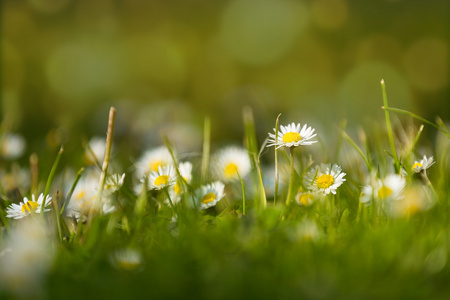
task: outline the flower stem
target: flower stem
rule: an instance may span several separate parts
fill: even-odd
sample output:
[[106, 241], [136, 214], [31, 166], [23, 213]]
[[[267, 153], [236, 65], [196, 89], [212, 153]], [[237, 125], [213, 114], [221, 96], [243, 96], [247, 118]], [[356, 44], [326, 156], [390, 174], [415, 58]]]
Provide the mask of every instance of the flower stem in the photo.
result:
[[278, 192], [279, 179], [278, 160], [278, 148], [277, 150], [278, 144], [277, 145], [278, 140], [279, 124], [279, 119], [281, 115], [281, 112], [276, 119], [275, 132], [275, 181], [274, 200], [274, 205], [276, 205]]
[[245, 188], [244, 183], [238, 171], [236, 169], [236, 172], [238, 176], [241, 183], [242, 188], [243, 200], [243, 208], [242, 210], [244, 217], [246, 212], [245, 193]]
[[295, 177], [294, 160], [294, 153], [295, 147], [291, 147], [289, 148], [290, 152], [290, 178], [288, 190], [288, 194], [286, 200], [286, 205], [289, 205], [292, 193], [293, 183]]

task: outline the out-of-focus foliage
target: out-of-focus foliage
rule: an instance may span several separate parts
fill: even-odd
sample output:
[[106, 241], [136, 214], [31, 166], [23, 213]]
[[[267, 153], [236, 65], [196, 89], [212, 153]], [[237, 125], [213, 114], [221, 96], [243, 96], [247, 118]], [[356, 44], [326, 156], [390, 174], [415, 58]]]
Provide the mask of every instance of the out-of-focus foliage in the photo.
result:
[[[327, 124], [335, 124], [344, 116], [356, 124], [377, 112], [381, 117], [379, 101], [381, 94], [379, 80], [386, 79], [391, 106], [414, 110], [431, 119], [437, 114], [445, 119], [449, 119], [448, 82], [448, 1], [396, 0], [365, 1], [333, 0], [282, 1], [274, 0], [193, 1], [95, 0], [32, 0], [24, 1], [6, 0], [1, 2], [2, 118], [8, 130], [23, 132], [28, 140], [34, 140], [36, 149], [46, 135], [48, 145], [56, 147], [74, 138], [79, 145], [81, 131], [91, 135], [104, 133], [106, 107], [113, 105], [119, 107], [117, 133], [119, 137], [126, 135], [130, 145], [137, 147], [154, 143], [159, 137], [158, 130], [162, 128], [179, 134], [180, 138], [190, 135], [195, 145], [201, 133], [203, 115], [208, 114], [213, 117], [213, 138], [231, 138], [242, 132], [240, 111], [245, 104], [253, 107], [257, 121], [271, 121], [280, 111], [289, 119], [313, 120]], [[144, 132], [147, 140], [138, 142], [132, 139]], [[263, 136], [268, 128], [256, 128]]]

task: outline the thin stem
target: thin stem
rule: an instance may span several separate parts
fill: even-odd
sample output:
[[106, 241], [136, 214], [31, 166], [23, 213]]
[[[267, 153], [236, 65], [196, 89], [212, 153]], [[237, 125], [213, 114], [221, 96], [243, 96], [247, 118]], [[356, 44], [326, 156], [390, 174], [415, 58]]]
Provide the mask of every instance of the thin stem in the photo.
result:
[[174, 205], [171, 199], [170, 195], [168, 191], [168, 188], [167, 187], [163, 189], [169, 202], [171, 208], [174, 216], [176, 216], [176, 213]]
[[238, 171], [236, 169], [236, 172], [238, 176], [241, 183], [243, 198], [243, 215], [245, 216], [246, 211], [245, 194], [245, 188], [244, 183]]
[[279, 183], [279, 179], [278, 160], [278, 141], [279, 123], [279, 119], [281, 115], [281, 112], [277, 117], [275, 127], [275, 181], [274, 200], [274, 205], [276, 205], [278, 193]]
[[206, 182], [208, 174], [209, 165], [210, 147], [210, 143], [211, 125], [210, 118], [206, 115], [204, 122], [203, 145], [203, 149], [201, 167], [201, 180], [202, 182]]
[[372, 170], [372, 167], [368, 160], [362, 151], [345, 131], [341, 131], [341, 134], [351, 145], [359, 154], [361, 156], [365, 163], [368, 168], [369, 172]]
[[[385, 116], [388, 135], [389, 140], [391, 149], [392, 155], [393, 156], [396, 170], [396, 172], [399, 172], [400, 168], [399, 166], [399, 162], [396, 150], [394, 141], [392, 128], [390, 120], [389, 111], [390, 110], [386, 109], [385, 110]], [[388, 108], [388, 103], [387, 99], [385, 83], [383, 79], [382, 78], [381, 83], [382, 91], [384, 107]]]
[[38, 157], [36, 153], [32, 153], [34, 154], [31, 154], [29, 159], [30, 167], [30, 188], [31, 194], [38, 196], [38, 187], [39, 183], [38, 176], [39, 172], [38, 167], [38, 161], [39, 163]]
[[69, 192], [66, 197], [65, 201], [61, 209], [60, 214], [61, 215], [63, 214], [66, 207], [70, 201], [77, 184], [78, 184], [79, 181], [83, 172], [84, 172], [84, 168], [81, 168], [78, 172]]
[[290, 152], [290, 178], [288, 190], [288, 194], [286, 200], [286, 205], [289, 205], [292, 193], [293, 183], [295, 178], [294, 159], [295, 158], [294, 153], [295, 147], [291, 147], [289, 148]]
[[[107, 174], [108, 169], [110, 160], [112, 145], [114, 129], [115, 117], [115, 108], [111, 106], [109, 113], [108, 127], [107, 134], [105, 152], [104, 158], [102, 166], [102, 171], [99, 182], [99, 188], [96, 200], [96, 205], [93, 206], [94, 210], [98, 206], [99, 206], [101, 201], [104, 188], [106, 182]], [[100, 214], [102, 214], [102, 209], [100, 209]]]
[[385, 106], [382, 106], [382, 109], [386, 111], [392, 111], [397, 113], [404, 114], [410, 116], [427, 124], [434, 127], [440, 131], [448, 137], [446, 138], [450, 138], [450, 134], [445, 128], [444, 130], [445, 126], [444, 124], [441, 124], [441, 126], [439, 126], [430, 121], [427, 120], [411, 112], [401, 109], [389, 107], [385, 104]]
[[44, 215], [45, 208], [47, 199], [47, 196], [50, 190], [51, 184], [53, 180], [56, 170], [63, 152], [64, 152], [63, 147], [61, 147], [58, 153], [54, 163], [51, 170], [48, 178], [47, 181], [44, 193], [44, 198], [43, 202], [41, 206], [41, 214]]

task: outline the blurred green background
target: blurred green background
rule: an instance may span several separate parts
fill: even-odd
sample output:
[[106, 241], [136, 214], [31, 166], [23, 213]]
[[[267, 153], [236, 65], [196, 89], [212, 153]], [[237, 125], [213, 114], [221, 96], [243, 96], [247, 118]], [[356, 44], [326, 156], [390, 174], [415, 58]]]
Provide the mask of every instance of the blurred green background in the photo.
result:
[[159, 143], [159, 129], [167, 131], [173, 140], [182, 140], [182, 150], [200, 149], [203, 117], [210, 114], [212, 121], [213, 141], [233, 141], [242, 138], [242, 108], [247, 105], [253, 108], [259, 133], [264, 136], [272, 127], [278, 113], [283, 113], [282, 124], [292, 121], [311, 124], [323, 133], [346, 117], [352, 125], [383, 116], [380, 80], [385, 78], [390, 104], [432, 119], [438, 114], [445, 120], [450, 119], [448, 45], [449, 0], [395, 0], [316, 0], [300, 1], [278, 0], [190, 1], [108, 0], [1, 0], [2, 116], [4, 126], [25, 135], [29, 141], [46, 139], [46, 145], [65, 143], [74, 139], [78, 146], [81, 136], [105, 135], [109, 105], [118, 108], [116, 136], [137, 149]]

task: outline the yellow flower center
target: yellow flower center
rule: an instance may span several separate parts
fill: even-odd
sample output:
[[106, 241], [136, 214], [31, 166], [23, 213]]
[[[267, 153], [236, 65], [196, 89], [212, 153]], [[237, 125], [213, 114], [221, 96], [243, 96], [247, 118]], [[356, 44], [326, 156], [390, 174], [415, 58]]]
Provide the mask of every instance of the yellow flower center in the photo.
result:
[[314, 196], [312, 194], [308, 193], [303, 193], [299, 198], [298, 200], [301, 205], [305, 205], [306, 206], [310, 204], [314, 200]]
[[416, 162], [412, 167], [413, 172], [416, 168], [418, 169], [422, 168], [423, 165], [419, 162]]
[[122, 261], [118, 261], [118, 266], [123, 269], [130, 271], [136, 270], [139, 266], [139, 263], [134, 262]]
[[286, 143], [297, 142], [301, 140], [302, 138], [300, 134], [296, 132], [289, 132], [283, 135], [283, 142]]
[[76, 199], [80, 199], [84, 197], [85, 196], [85, 192], [86, 191], [82, 190], [81, 191], [77, 193], [75, 197]]
[[158, 176], [155, 180], [154, 183], [156, 186], [167, 185], [167, 184], [169, 181], [169, 176], [167, 175], [162, 175]]
[[[174, 190], [176, 194], [180, 195], [182, 192], [182, 183], [180, 181], [176, 181], [178, 182], [174, 185]], [[184, 176], [183, 179], [187, 181], [187, 180]]]
[[38, 204], [37, 202], [29, 201], [28, 202], [22, 205], [21, 209], [23, 213], [27, 212], [31, 212], [36, 210], [38, 208]]
[[166, 164], [161, 160], [154, 160], [156, 161], [151, 161], [148, 166], [150, 171], [154, 171], [157, 172], [159, 167], [159, 166], [164, 167]]
[[233, 177], [237, 175], [238, 168], [236, 164], [232, 163], [229, 163], [224, 169], [224, 173], [227, 178]]
[[210, 193], [209, 193], [203, 196], [201, 200], [202, 203], [207, 204], [212, 202], [216, 199], [216, 195], [212, 192]]
[[316, 186], [321, 189], [326, 189], [331, 186], [334, 182], [334, 177], [328, 174], [324, 174], [318, 177], [316, 182]]
[[379, 199], [383, 199], [389, 196], [393, 193], [392, 189], [390, 189], [390, 188], [383, 185], [378, 192], [377, 196]]

